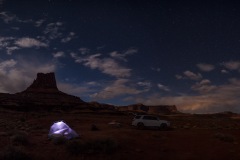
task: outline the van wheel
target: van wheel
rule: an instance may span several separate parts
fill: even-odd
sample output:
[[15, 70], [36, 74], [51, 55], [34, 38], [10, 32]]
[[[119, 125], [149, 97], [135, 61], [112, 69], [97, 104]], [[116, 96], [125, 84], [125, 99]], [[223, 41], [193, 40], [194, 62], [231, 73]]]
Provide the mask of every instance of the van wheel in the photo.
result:
[[137, 128], [140, 129], [144, 129], [144, 124], [141, 122], [137, 124]]
[[167, 128], [167, 124], [166, 123], [162, 123], [160, 126], [160, 130], [166, 130]]

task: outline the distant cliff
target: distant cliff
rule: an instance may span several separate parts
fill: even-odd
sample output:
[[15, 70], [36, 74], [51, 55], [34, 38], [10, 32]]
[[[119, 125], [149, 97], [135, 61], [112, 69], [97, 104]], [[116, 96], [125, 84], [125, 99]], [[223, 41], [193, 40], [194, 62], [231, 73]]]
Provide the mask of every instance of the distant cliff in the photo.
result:
[[57, 84], [56, 82], [55, 75], [52, 71], [51, 73], [37, 73], [37, 77], [29, 87], [25, 90], [21, 92], [13, 94], [0, 93], [0, 107], [11, 109], [20, 110], [47, 110], [58, 109], [62, 110], [81, 109], [88, 109], [92, 111], [109, 111], [113, 113], [117, 112], [119, 113], [123, 111], [132, 112], [142, 112], [152, 114], [173, 114], [178, 113], [176, 106], [169, 106], [165, 105], [159, 106], [146, 106], [142, 104], [137, 104], [126, 106], [117, 107], [117, 106], [95, 102], [85, 102], [78, 97], [67, 94], [61, 91], [57, 88]]
[[38, 92], [44, 93], [42, 92], [47, 93], [58, 93], [59, 91], [57, 87], [55, 76], [56, 75], [52, 72], [50, 73], [45, 73], [47, 74], [42, 73], [38, 73], [37, 76], [37, 77], [29, 87], [24, 91], [22, 93], [24, 92], [27, 93], [33, 92], [38, 93], [36, 92], [40, 93]]
[[178, 108], [174, 105], [160, 105], [152, 106], [140, 104], [132, 104], [134, 105], [122, 106], [117, 107], [118, 111], [136, 112], [136, 113], [138, 112], [150, 114], [174, 114], [181, 113], [176, 109]]
[[84, 106], [85, 102], [78, 97], [67, 94], [58, 90], [54, 73], [38, 73], [36, 78], [33, 82], [27, 89], [22, 92], [21, 92], [14, 94], [9, 94], [1, 93], [0, 96], [0, 105], [1, 107], [5, 107], [22, 110], [41, 109], [47, 109], [51, 110], [53, 108], [67, 109], [71, 107], [75, 107]]

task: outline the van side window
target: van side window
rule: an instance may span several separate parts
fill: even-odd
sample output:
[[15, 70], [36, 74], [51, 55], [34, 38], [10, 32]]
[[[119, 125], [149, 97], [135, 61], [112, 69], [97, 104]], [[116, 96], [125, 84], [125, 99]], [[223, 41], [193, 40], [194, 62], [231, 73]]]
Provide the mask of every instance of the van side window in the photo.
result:
[[157, 117], [151, 116], [144, 116], [143, 119], [150, 120], [158, 120]]
[[135, 116], [135, 119], [140, 119], [141, 116]]

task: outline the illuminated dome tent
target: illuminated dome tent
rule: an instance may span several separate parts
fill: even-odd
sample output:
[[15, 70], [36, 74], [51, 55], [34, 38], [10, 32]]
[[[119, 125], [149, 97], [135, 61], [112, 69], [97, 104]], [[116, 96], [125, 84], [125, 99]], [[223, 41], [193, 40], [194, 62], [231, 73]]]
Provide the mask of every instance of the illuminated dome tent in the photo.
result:
[[65, 123], [62, 121], [57, 121], [59, 122], [55, 122], [50, 128], [50, 130], [48, 136], [50, 138], [61, 136], [65, 137], [66, 139], [70, 139], [75, 138], [80, 136]]

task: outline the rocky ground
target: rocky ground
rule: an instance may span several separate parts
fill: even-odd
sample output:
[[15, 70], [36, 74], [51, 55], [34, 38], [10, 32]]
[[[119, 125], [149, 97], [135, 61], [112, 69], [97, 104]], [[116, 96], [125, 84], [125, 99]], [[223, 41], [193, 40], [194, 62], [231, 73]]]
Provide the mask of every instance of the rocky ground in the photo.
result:
[[[128, 160], [139, 159], [188, 160], [224, 160], [228, 159], [235, 160], [240, 160], [240, 117], [237, 115], [226, 114], [220, 115], [177, 115], [161, 116], [162, 119], [166, 119], [170, 121], [172, 125], [171, 130], [163, 131], [152, 129], [139, 130], [131, 126], [133, 115], [118, 114], [114, 114], [103, 112], [95, 113], [91, 112], [75, 111], [65, 113], [60, 111], [56, 112], [29, 112], [29, 113], [1, 110], [0, 115], [0, 155], [2, 159], [35, 159], [39, 160], [50, 159], [68, 159], [72, 160], [77, 159], [113, 159], [117, 160], [123, 159]], [[73, 129], [80, 134], [80, 138], [67, 141], [63, 139], [53, 140], [49, 140], [47, 136], [51, 125], [57, 120], [63, 120]], [[113, 121], [120, 122], [120, 126], [109, 125], [108, 123]], [[94, 123], [99, 130], [95, 131], [91, 130]]]

